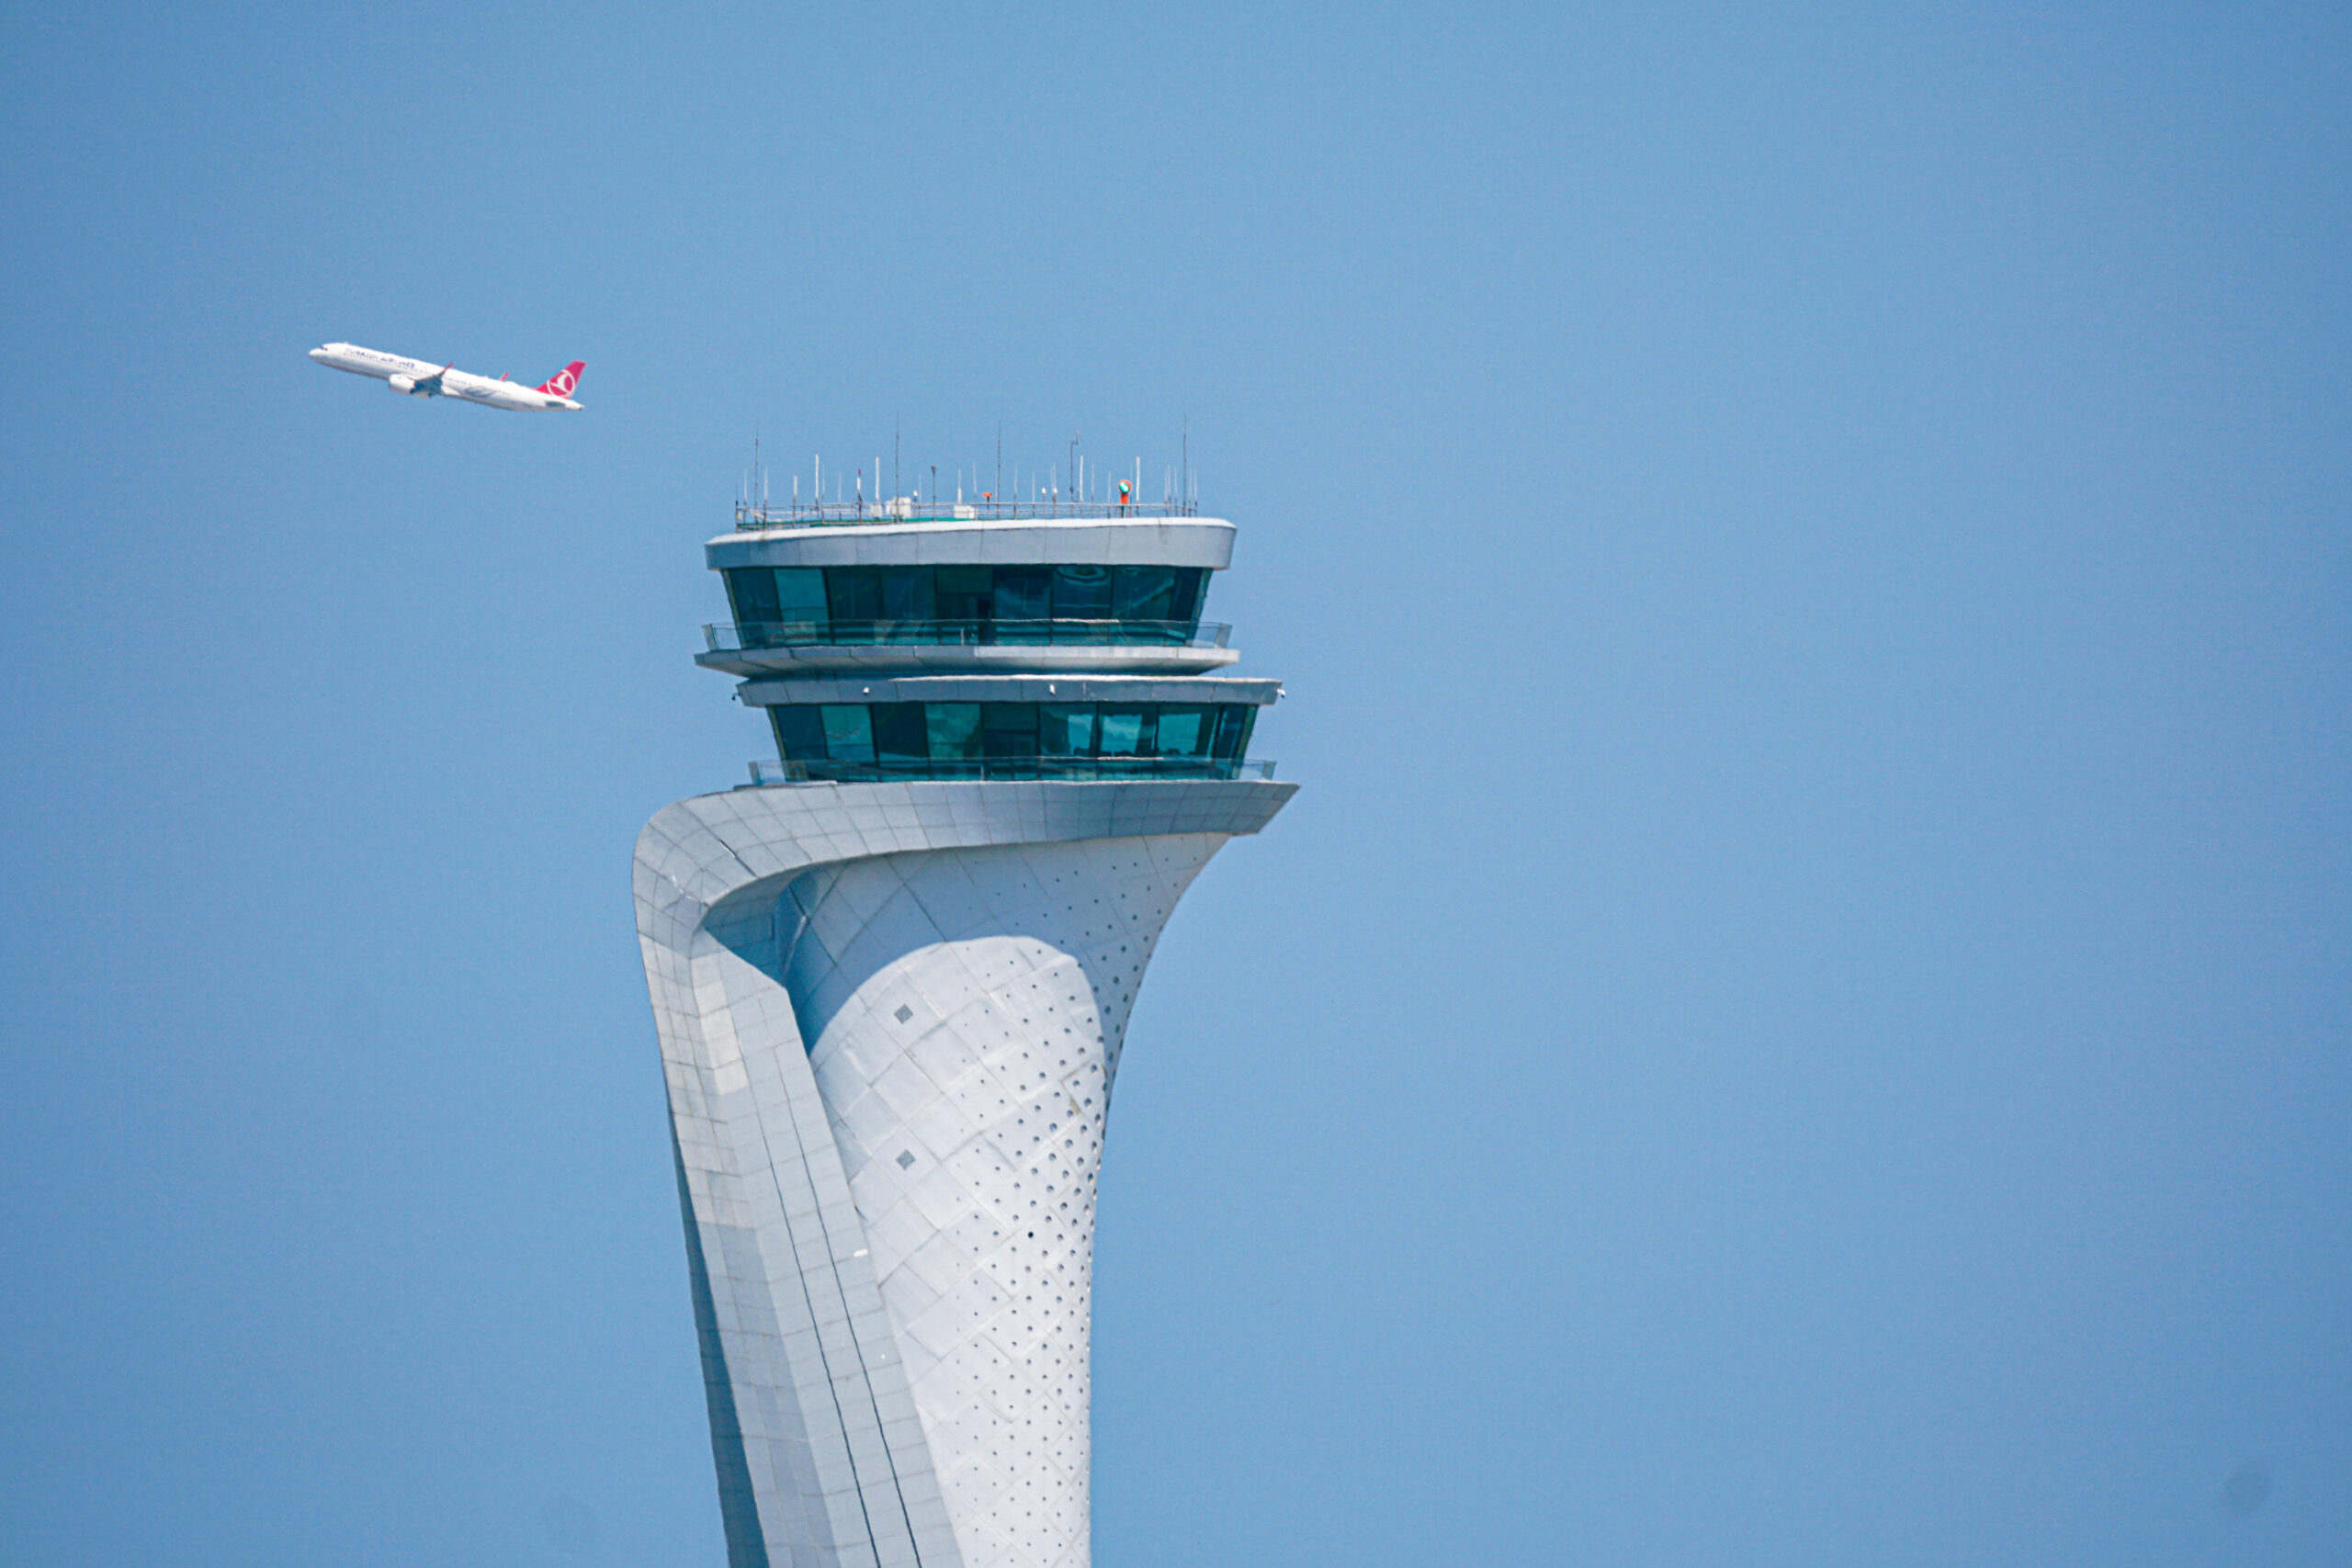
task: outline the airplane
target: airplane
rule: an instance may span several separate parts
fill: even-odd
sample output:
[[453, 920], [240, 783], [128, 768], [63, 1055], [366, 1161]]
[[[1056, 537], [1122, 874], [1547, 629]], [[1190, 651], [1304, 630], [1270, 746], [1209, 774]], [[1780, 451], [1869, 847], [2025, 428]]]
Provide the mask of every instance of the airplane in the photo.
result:
[[454, 364], [437, 368], [425, 362], [342, 343], [332, 343], [309, 351], [310, 358], [331, 368], [386, 379], [394, 392], [419, 397], [449, 396], [487, 406], [516, 411], [582, 410], [583, 405], [571, 400], [585, 364], [573, 361], [536, 389], [524, 389], [503, 378], [495, 380], [454, 369]]

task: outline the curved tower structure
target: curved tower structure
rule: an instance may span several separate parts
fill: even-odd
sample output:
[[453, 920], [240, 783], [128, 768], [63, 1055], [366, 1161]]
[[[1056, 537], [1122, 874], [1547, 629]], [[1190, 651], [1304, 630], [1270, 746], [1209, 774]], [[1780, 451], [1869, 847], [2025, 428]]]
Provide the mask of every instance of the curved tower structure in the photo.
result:
[[737, 530], [707, 545], [734, 613], [697, 661], [740, 678], [739, 698], [768, 715], [779, 761], [753, 765], [752, 784], [666, 807], [639, 836], [634, 874], [639, 937], [664, 1060], [691, 1280], [731, 1568], [1081, 1568], [1089, 1562], [1089, 1331], [1095, 1192], [1107, 1110], [1129, 1010], [1160, 930], [1187, 885], [1228, 838], [1259, 830], [1295, 789], [1247, 755], [1255, 717], [1278, 683], [1227, 677], [1226, 629], [1200, 621], [1211, 575], [1228, 565], [1234, 529], [1224, 521], [1131, 507], [960, 507], [933, 518], [902, 500], [884, 510], [739, 511]]

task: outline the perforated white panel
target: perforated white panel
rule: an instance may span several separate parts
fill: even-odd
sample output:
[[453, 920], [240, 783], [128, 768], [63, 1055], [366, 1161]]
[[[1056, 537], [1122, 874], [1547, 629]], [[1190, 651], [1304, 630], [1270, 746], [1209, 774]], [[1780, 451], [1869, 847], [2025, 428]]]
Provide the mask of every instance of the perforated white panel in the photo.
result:
[[[1173, 896], [1215, 845], [1261, 829], [1298, 787], [1270, 781], [998, 782], [810, 784], [733, 791], [673, 803], [645, 826], [633, 868], [639, 930], [670, 1099], [721, 1506], [731, 1568], [967, 1568], [959, 1528], [998, 1562], [1085, 1561], [1082, 1397], [1040, 1414], [1023, 1389], [1058, 1369], [1084, 1378], [1084, 1253], [1057, 1277], [1035, 1258], [984, 1258], [986, 1243], [1006, 1239], [1005, 1212], [916, 1179], [958, 1148], [945, 1136], [889, 1144], [911, 1188], [876, 1181], [876, 1141], [955, 1089], [993, 1118], [1001, 1185], [1028, 1177], [1060, 1187], [1080, 1162], [1047, 1116], [1042, 1147], [1022, 1148], [1023, 1105], [1059, 1063], [1004, 1056], [990, 1075], [931, 1077], [934, 1091], [884, 1074], [902, 1050], [886, 1026], [923, 1022], [915, 1002], [867, 1007], [892, 964], [949, 942], [978, 942], [964, 971], [978, 993], [998, 998], [1002, 1029], [1054, 1047], [1063, 1009], [1042, 987], [1023, 999], [1017, 979], [1051, 970], [1056, 953], [1078, 963], [1093, 1021], [1106, 1085], [1143, 964]], [[922, 1280], [942, 1296], [1002, 1297], [1002, 1331], [976, 1337], [909, 1333], [892, 1320]], [[887, 1090], [862, 1111], [879, 1130], [846, 1136], [804, 1045], [803, 1009], [813, 1038], [839, 1019], [852, 1056], [869, 1041], [872, 1071], [833, 1080], [836, 1107]], [[808, 946], [789, 886], [818, 872], [888, 858], [897, 870], [811, 881], [802, 893], [831, 935]], [[1024, 1434], [1029, 1450], [1076, 1471], [1076, 1493], [1019, 1471]], [[988, 1462], [964, 1476], [956, 1521], [933, 1456]], [[956, 993], [950, 970], [917, 964], [909, 988], [926, 998]], [[980, 1281], [946, 1254], [918, 1255], [935, 1233], [996, 1270]], [[1056, 1338], [1043, 1309], [1073, 1304], [1080, 1339]], [[805, 981], [797, 998], [785, 983], [786, 950], [797, 948]], [[911, 866], [960, 857], [964, 881]], [[899, 1308], [885, 1306], [877, 1262], [889, 1263]], [[869, 1215], [890, 1220], [892, 1240], [869, 1247]], [[858, 1156], [864, 1199], [854, 1198], [843, 1152]], [[1057, 1542], [1055, 1519], [1081, 1521], [1076, 1540]], [[922, 1412], [909, 1379], [918, 1371], [930, 1382]], [[1059, 856], [1049, 847], [1084, 844], [1103, 854]], [[1011, 939], [1001, 960], [982, 950], [995, 937]]]
[[1094, 1201], [1111, 1084], [1135, 993], [1164, 922], [1186, 886], [1227, 836], [1204, 833], [887, 854], [823, 867], [795, 881], [776, 911], [787, 987], [872, 1253], [873, 1266], [967, 1568], [1080, 1568], [1088, 1562], [1089, 1329]]

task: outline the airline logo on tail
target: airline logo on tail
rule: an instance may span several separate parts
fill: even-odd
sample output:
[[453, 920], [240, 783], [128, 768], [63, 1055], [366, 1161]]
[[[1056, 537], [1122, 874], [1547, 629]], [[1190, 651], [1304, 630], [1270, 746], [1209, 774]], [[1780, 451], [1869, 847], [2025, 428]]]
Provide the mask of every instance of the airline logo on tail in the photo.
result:
[[571, 400], [584, 368], [584, 362], [572, 361], [536, 389], [525, 389], [503, 378], [493, 380], [453, 368], [337, 342], [310, 351], [310, 358], [329, 367], [386, 380], [394, 392], [421, 398], [447, 397], [514, 411], [579, 411], [582, 405]]

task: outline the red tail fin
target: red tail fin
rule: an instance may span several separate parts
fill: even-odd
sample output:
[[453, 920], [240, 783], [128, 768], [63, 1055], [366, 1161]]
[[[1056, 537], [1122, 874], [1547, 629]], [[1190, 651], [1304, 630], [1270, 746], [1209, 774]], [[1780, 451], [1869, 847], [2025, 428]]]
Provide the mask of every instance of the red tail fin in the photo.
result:
[[568, 399], [576, 388], [581, 376], [584, 369], [584, 362], [573, 361], [551, 377], [535, 390]]

